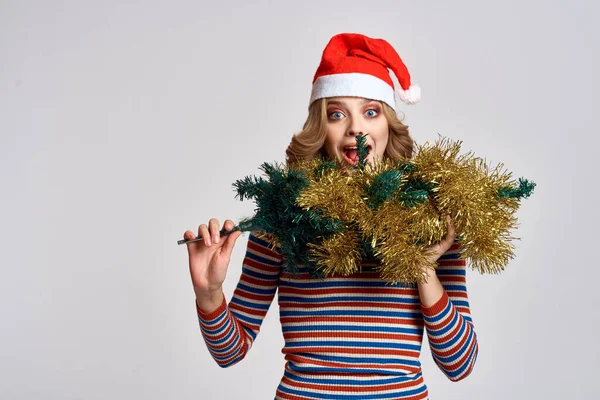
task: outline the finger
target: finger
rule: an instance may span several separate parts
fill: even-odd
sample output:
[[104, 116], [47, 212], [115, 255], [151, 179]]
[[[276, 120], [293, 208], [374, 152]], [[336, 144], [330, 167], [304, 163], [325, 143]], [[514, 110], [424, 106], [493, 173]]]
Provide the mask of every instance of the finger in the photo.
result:
[[[195, 234], [192, 231], [188, 230], [183, 234], [184, 241], [185, 240], [191, 240], [195, 238]], [[198, 245], [194, 242], [188, 242], [187, 241], [186, 246], [188, 250], [188, 254], [190, 251], [190, 247], [194, 245]]]
[[209, 229], [212, 241], [215, 243], [219, 243], [220, 239], [219, 226], [219, 221], [215, 218], [211, 218], [209, 222]]
[[447, 217], [448, 232], [447, 235], [450, 240], [451, 238], [451, 242], [453, 243], [456, 237], [456, 230], [453, 222], [449, 214]]
[[236, 240], [238, 239], [242, 232], [240, 231], [236, 231], [227, 236], [227, 237], [224, 242], [224, 244], [222, 250], [223, 254], [228, 257], [230, 256], [235, 244]]
[[211, 246], [212, 244], [208, 228], [206, 224], [203, 224], [199, 226], [198, 235], [202, 237], [206, 246]]
[[448, 226], [446, 235], [445, 235], [439, 243], [440, 245], [440, 256], [448, 250], [453, 244], [455, 240], [456, 235], [452, 225], [449, 221], [447, 225]]
[[228, 219], [229, 220], [226, 220], [223, 226], [223, 229], [227, 231], [229, 231], [233, 230], [234, 226], [235, 226], [234, 222]]

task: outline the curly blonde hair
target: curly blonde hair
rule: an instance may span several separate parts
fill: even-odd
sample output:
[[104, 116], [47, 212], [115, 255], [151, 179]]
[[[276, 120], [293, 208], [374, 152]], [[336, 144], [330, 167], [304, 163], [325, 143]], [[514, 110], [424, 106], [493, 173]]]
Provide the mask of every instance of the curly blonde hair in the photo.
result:
[[[323, 98], [313, 102], [310, 106], [308, 116], [303, 126], [303, 129], [292, 137], [291, 142], [286, 150], [286, 161], [288, 166], [293, 166], [299, 162], [317, 158], [325, 159], [328, 157], [325, 151], [324, 146], [326, 138], [326, 128], [328, 117], [327, 112], [328, 98]], [[385, 103], [380, 102], [389, 127], [389, 138], [387, 146], [385, 150], [384, 156], [393, 160], [398, 160], [402, 158], [412, 158], [414, 153], [415, 145], [413, 140], [410, 136], [408, 128], [399, 118], [395, 111]]]

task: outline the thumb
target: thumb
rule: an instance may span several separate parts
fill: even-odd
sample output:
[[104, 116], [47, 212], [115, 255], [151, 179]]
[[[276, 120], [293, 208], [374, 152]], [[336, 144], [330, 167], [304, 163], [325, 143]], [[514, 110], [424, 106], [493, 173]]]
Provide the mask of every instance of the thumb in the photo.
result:
[[238, 230], [228, 235], [225, 241], [221, 250], [222, 254], [228, 257], [229, 257], [234, 247], [236, 240], [241, 236], [242, 232]]
[[449, 247], [453, 244], [456, 238], [456, 229], [450, 215], [448, 215], [446, 219], [447, 223], [447, 231], [446, 238], [445, 238], [447, 242]]

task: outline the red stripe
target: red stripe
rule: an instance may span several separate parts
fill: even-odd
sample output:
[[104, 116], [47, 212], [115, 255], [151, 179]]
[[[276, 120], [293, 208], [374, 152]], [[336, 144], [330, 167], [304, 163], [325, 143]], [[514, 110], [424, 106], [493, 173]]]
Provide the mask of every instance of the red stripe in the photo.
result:
[[282, 260], [282, 256], [276, 252], [267, 247], [261, 245], [250, 240], [248, 242], [247, 249], [251, 250], [254, 254], [259, 255], [265, 258], [273, 258], [277, 262]]
[[254, 269], [262, 271], [269, 274], [275, 274], [280, 270], [280, 266], [278, 265], [273, 265], [262, 263], [246, 257], [243, 261], [243, 266], [253, 267], [250, 269]]
[[353, 308], [354, 310], [361, 309], [367, 309], [372, 311], [384, 309], [393, 309], [407, 311], [420, 312], [421, 308], [419, 304], [405, 304], [377, 302], [347, 301], [328, 301], [325, 307], [323, 303], [314, 303], [294, 302], [280, 301], [279, 304], [281, 308], [289, 309], [292, 308], [300, 308], [304, 310], [319, 309], [335, 307]]

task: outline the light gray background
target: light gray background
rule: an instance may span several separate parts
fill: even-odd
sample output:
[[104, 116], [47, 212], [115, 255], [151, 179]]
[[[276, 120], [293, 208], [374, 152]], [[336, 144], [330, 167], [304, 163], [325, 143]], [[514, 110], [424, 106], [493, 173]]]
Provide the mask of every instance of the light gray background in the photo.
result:
[[[276, 306], [272, 306], [253, 349], [242, 363], [222, 371], [211, 358], [199, 333], [185, 247], [175, 245], [184, 233], [213, 217], [238, 219], [253, 214], [253, 203], [235, 201], [232, 181], [258, 172], [259, 163], [284, 159], [284, 150], [305, 119], [312, 78], [327, 40], [337, 32], [358, 32], [387, 39], [400, 53], [423, 92], [421, 104], [401, 108], [418, 144], [442, 135], [462, 140], [464, 149], [538, 183], [534, 196], [521, 204], [516, 256], [502, 275], [485, 276], [469, 271], [468, 288], [481, 351], [472, 375], [460, 383], [451, 383], [435, 368], [426, 344], [422, 356], [424, 375], [433, 399], [587, 399], [599, 396], [597, 195], [598, 26], [593, 24], [599, 10], [591, 1], [469, 1], [435, 2], [397, 1], [359, 2], [295, 1], [226, 2], [186, 1], [1, 1], [0, 6], [0, 144], [1, 154], [0, 399], [272, 399], [283, 370], [282, 340]], [[238, 281], [247, 235], [238, 240], [225, 288], [228, 299]]]

